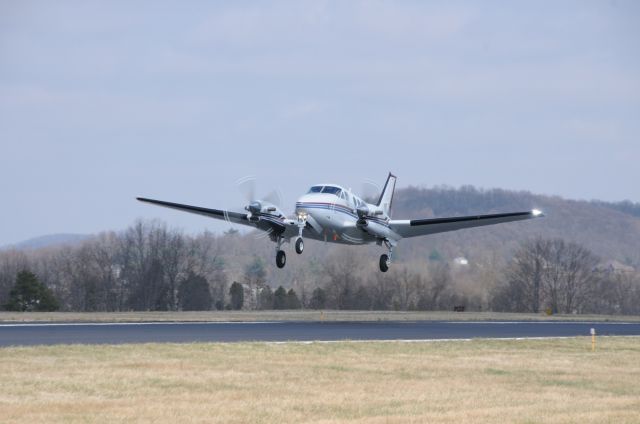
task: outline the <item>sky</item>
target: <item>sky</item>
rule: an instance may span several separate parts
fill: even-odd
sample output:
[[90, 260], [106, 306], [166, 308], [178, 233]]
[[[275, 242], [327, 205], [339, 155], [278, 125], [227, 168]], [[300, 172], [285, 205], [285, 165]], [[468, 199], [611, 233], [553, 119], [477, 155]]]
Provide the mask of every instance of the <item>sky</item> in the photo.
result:
[[359, 191], [370, 180], [382, 186], [389, 170], [398, 175], [398, 186], [465, 185], [522, 190], [571, 198], [640, 201], [640, 3], [635, 1], [533, 1], [529, 2], [467, 1], [241, 1], [192, 2], [136, 1], [0, 1], [0, 246], [49, 233], [87, 233], [124, 229], [138, 218], [158, 218], [188, 232], [225, 230], [226, 226], [204, 218], [139, 203], [133, 198], [141, 196], [216, 208], [241, 209], [246, 202], [237, 180], [255, 175], [258, 195], [279, 189], [285, 211], [292, 211], [296, 198], [316, 182], [335, 182]]

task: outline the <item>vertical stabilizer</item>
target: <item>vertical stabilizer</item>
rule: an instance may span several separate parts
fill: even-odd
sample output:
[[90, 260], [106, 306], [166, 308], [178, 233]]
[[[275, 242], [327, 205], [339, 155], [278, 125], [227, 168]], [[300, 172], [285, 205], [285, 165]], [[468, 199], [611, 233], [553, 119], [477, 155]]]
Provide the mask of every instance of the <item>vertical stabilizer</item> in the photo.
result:
[[393, 198], [395, 187], [397, 177], [391, 173], [389, 173], [388, 177], [377, 204], [378, 208], [379, 207], [383, 210], [386, 215], [390, 217]]

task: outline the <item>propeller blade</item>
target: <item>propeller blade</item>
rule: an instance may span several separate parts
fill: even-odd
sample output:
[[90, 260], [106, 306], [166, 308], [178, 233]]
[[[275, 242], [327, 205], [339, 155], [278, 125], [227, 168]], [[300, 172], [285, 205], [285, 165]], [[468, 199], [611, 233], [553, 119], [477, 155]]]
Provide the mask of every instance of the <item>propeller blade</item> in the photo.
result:
[[371, 201], [379, 197], [382, 189], [377, 183], [372, 180], [363, 180], [362, 187], [361, 195], [364, 201]]
[[256, 200], [256, 178], [251, 175], [239, 179], [235, 182], [238, 189], [244, 196], [247, 202], [251, 202]]
[[280, 207], [280, 206], [282, 202], [282, 197], [278, 189], [272, 191], [261, 199], [275, 206]]

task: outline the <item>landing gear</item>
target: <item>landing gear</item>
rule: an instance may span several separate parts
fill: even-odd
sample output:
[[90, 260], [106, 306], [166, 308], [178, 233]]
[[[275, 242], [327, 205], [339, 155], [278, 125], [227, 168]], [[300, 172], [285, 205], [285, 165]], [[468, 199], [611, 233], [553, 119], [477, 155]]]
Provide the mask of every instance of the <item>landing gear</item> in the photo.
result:
[[297, 254], [302, 254], [304, 248], [304, 244], [302, 236], [303, 231], [306, 226], [307, 218], [307, 213], [299, 213], [298, 216], [298, 223], [297, 221], [298, 229], [298, 236], [295, 243], [295, 249]]
[[285, 251], [281, 250], [278, 250], [276, 256], [276, 264], [278, 268], [282, 268], [285, 266], [286, 262], [286, 255]]
[[271, 239], [276, 242], [276, 264], [278, 268], [283, 268], [286, 264], [286, 255], [285, 251], [282, 250], [281, 247], [284, 241], [284, 238], [280, 235], [278, 235]]
[[382, 272], [387, 272], [389, 268], [389, 259], [388, 255], [384, 254], [382, 254], [380, 258], [379, 265], [381, 273]]
[[381, 272], [387, 272], [391, 263], [392, 259], [393, 250], [395, 243], [392, 242], [386, 239], [382, 240], [389, 251], [388, 255], [386, 254], [381, 254], [379, 262], [379, 267]]

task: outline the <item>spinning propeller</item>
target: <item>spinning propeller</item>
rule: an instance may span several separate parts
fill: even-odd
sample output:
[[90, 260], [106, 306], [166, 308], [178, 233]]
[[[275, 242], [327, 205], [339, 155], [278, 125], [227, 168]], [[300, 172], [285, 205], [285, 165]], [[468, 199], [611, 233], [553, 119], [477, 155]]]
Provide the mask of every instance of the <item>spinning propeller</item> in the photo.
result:
[[256, 195], [256, 178], [253, 176], [247, 176], [236, 181], [237, 186], [244, 196], [248, 204], [244, 208], [248, 213], [248, 219], [252, 221], [258, 221], [261, 214], [273, 215], [279, 217], [284, 215], [280, 210], [279, 205], [281, 204], [282, 198], [279, 190], [273, 190], [266, 195], [259, 198]]

